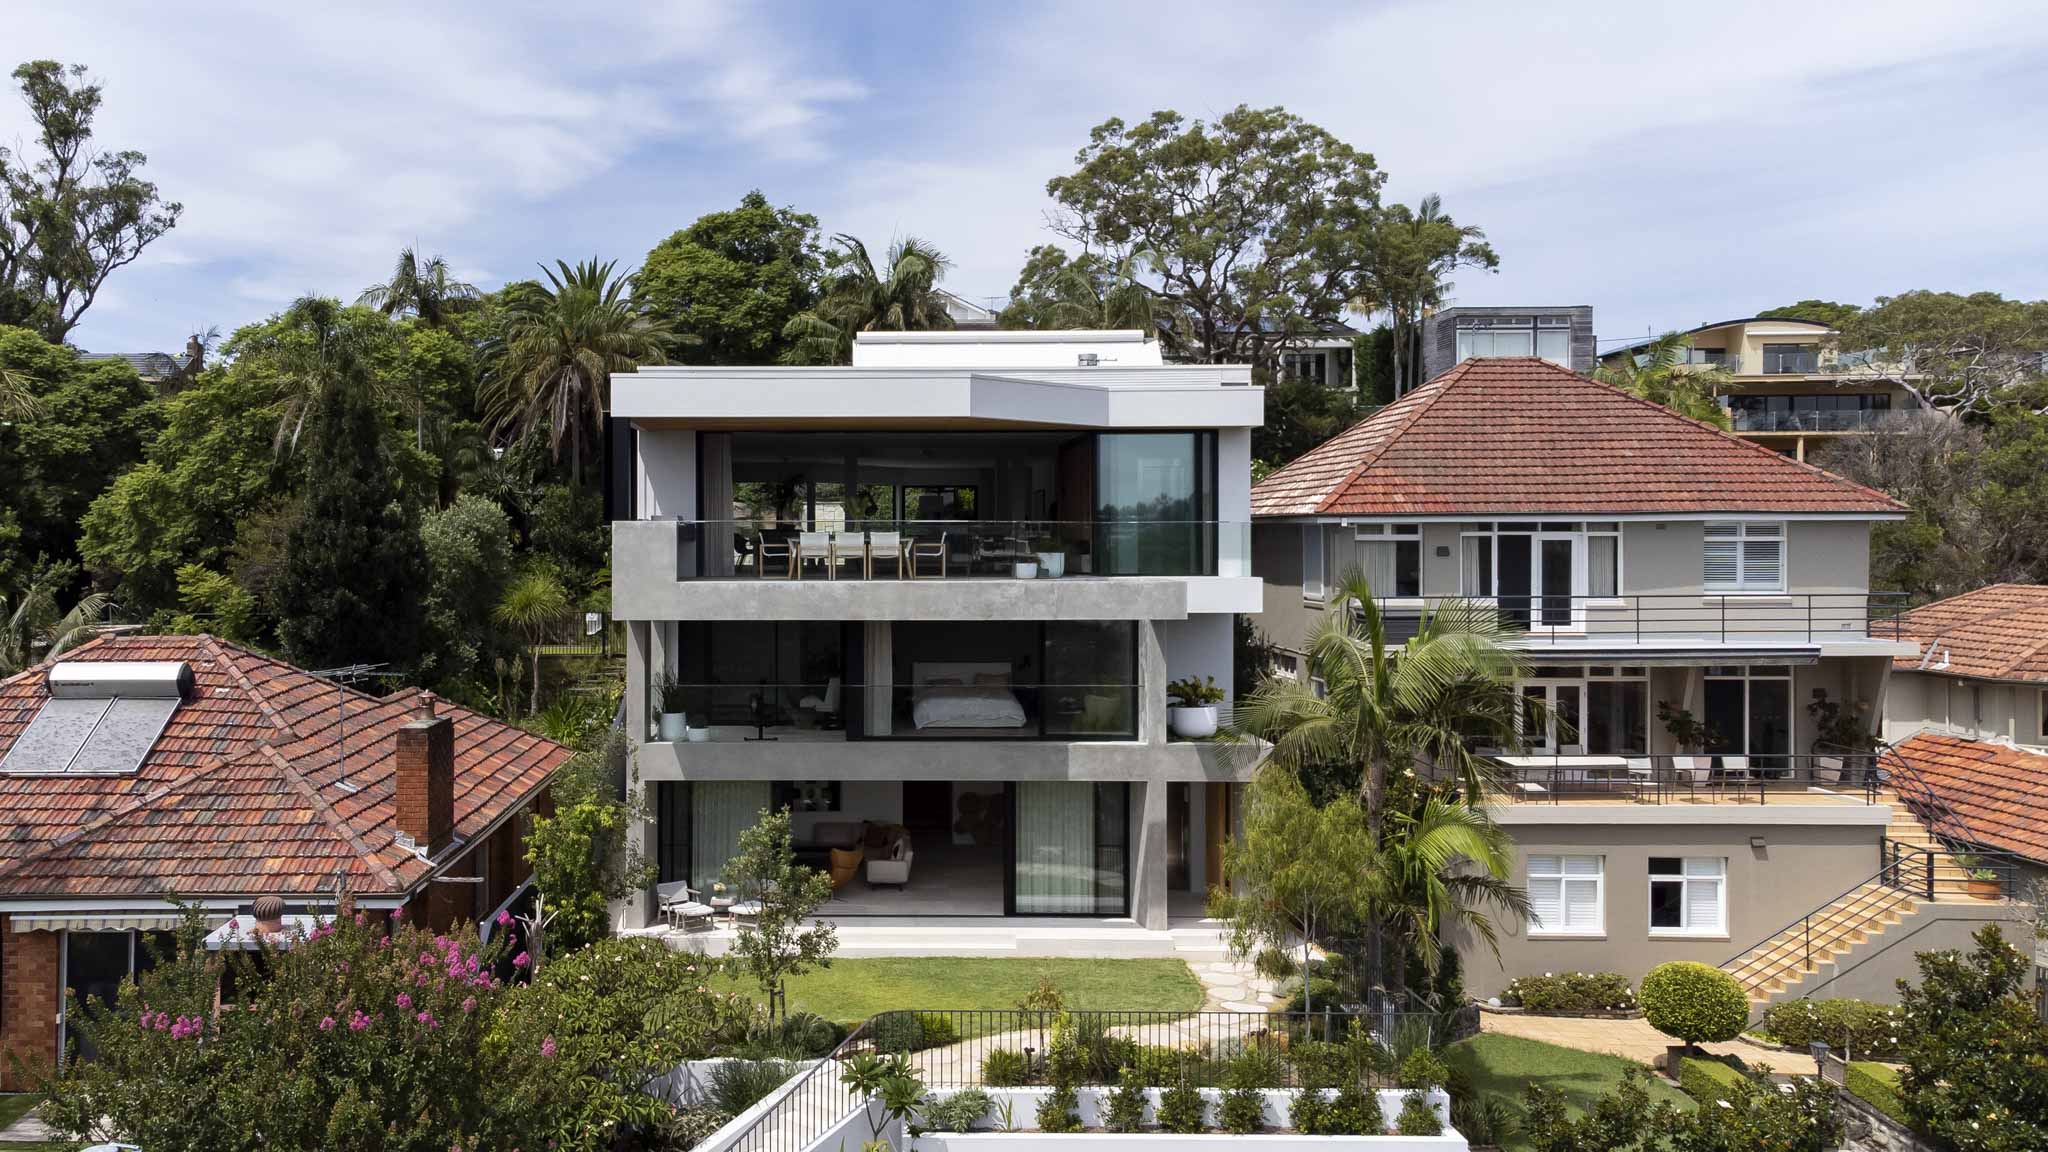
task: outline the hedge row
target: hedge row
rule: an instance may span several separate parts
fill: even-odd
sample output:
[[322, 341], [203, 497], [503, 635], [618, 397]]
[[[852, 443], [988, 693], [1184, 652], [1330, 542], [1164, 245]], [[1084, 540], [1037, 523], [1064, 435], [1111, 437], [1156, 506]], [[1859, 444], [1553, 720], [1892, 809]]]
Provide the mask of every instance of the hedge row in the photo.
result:
[[1902, 1014], [1897, 1007], [1852, 999], [1792, 1000], [1772, 1005], [1763, 1015], [1762, 1026], [1774, 1041], [1802, 1049], [1815, 1042], [1824, 1042], [1845, 1059], [1889, 1059], [1897, 1054]]
[[1849, 1062], [1845, 1078], [1845, 1087], [1853, 1094], [1877, 1109], [1903, 1128], [1913, 1128], [1897, 1089], [1896, 1072], [1884, 1064], [1861, 1061]]
[[1744, 1083], [1746, 1078], [1739, 1069], [1717, 1059], [1690, 1057], [1681, 1057], [1678, 1063], [1678, 1080], [1680, 1088], [1702, 1106], [1708, 1107], [1720, 1102], [1733, 1100], [1736, 1088]]
[[1636, 1010], [1638, 1005], [1633, 987], [1628, 977], [1612, 972], [1588, 973], [1572, 972], [1520, 977], [1509, 984], [1502, 995], [1502, 1003], [1520, 1007], [1533, 1014], [1569, 1014]]

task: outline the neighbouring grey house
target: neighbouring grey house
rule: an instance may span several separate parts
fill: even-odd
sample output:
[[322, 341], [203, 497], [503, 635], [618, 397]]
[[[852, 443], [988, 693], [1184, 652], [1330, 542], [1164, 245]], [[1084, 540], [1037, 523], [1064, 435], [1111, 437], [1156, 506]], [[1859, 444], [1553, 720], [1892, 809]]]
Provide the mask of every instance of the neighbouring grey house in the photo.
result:
[[833, 920], [1054, 917], [1165, 934], [1170, 909], [1193, 914], [1219, 871], [1237, 783], [1251, 768], [1169, 730], [1167, 682], [1189, 677], [1231, 684], [1233, 614], [1257, 610], [1261, 590], [1249, 567], [1250, 432], [1263, 422], [1263, 394], [1244, 365], [1164, 365], [1157, 342], [1137, 331], [859, 333], [850, 367], [652, 367], [612, 378], [612, 416], [622, 450], [614, 461], [613, 614], [628, 632], [627, 728], [652, 821], [640, 831], [658, 886], [616, 911], [622, 928], [644, 927], [684, 904], [712, 905], [739, 836], [766, 809], [790, 808], [800, 856], [833, 876]]
[[184, 358], [161, 352], [123, 353], [94, 353], [81, 350], [78, 354], [81, 361], [92, 362], [119, 360], [128, 363], [142, 380], [155, 385], [163, 392], [176, 391], [203, 366], [204, 350], [198, 336], [189, 338]]
[[1422, 382], [1426, 383], [1458, 364], [1479, 357], [1538, 357], [1576, 372], [1590, 373], [1598, 362], [1592, 306], [1450, 307], [1424, 318]]
[[[1897, 661], [1917, 657], [1920, 647], [1891, 628], [1888, 603], [1868, 586], [1869, 529], [1906, 514], [1892, 499], [1537, 358], [1474, 356], [1260, 481], [1253, 490], [1253, 562], [1265, 589], [1257, 626], [1280, 651], [1278, 674], [1312, 678], [1303, 638], [1322, 620], [1345, 573], [1363, 572], [1396, 642], [1414, 633], [1425, 610], [1452, 598], [1492, 605], [1527, 659], [1520, 748], [1495, 750], [1504, 775], [1491, 810], [1517, 841], [1514, 883], [1528, 890], [1534, 915], [1499, 926], [1499, 962], [1481, 942], [1463, 939], [1465, 988], [1484, 998], [1518, 976], [1561, 971], [1617, 971], [1635, 979], [1663, 960], [1698, 960], [1735, 973], [1755, 1003], [1808, 994], [1889, 998], [1916, 950], [1961, 946], [1982, 923], [2014, 919], [2013, 885], [1976, 888], [1929, 805], [1930, 784], [1901, 756], [1846, 753], [1823, 741], [1822, 719], [1842, 715], [1866, 739], [1877, 734]], [[1684, 742], [1659, 712], [1683, 710], [1704, 729]]]

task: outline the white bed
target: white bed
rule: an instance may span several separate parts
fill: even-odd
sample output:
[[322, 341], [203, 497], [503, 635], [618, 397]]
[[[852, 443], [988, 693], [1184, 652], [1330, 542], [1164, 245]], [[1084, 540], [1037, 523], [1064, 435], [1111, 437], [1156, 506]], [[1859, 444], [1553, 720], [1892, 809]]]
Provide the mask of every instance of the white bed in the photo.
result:
[[1024, 727], [1026, 720], [1024, 709], [1010, 687], [1011, 666], [1007, 663], [947, 663], [917, 663], [913, 665], [912, 721], [916, 729], [996, 729]]

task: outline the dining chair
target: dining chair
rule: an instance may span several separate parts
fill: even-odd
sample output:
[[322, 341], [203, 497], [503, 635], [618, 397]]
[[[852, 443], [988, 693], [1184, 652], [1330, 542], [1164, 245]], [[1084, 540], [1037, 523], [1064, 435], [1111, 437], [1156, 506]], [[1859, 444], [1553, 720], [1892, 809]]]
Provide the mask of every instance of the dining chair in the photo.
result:
[[869, 533], [866, 577], [872, 580], [875, 560], [890, 560], [895, 566], [895, 575], [900, 579], [903, 574], [904, 561], [903, 552], [903, 537], [901, 531], [876, 531]]
[[1638, 799], [1643, 799], [1653, 794], [1656, 788], [1656, 775], [1654, 767], [1654, 760], [1650, 757], [1626, 757], [1627, 787], [1633, 791]]
[[1747, 755], [1721, 755], [1719, 777], [1724, 790], [1730, 785], [1745, 792], [1750, 784], [1756, 784], [1761, 790], [1762, 780], [1760, 773], [1751, 769]]
[[831, 533], [829, 566], [834, 580], [841, 564], [849, 560], [859, 561], [864, 577], [867, 573], [870, 554], [866, 539], [866, 533], [862, 531], [840, 531]]
[[793, 559], [793, 567], [796, 578], [801, 579], [804, 564], [814, 561], [824, 564], [830, 573], [834, 568], [830, 533], [806, 531], [799, 533], [796, 553]]
[[1714, 790], [1715, 780], [1710, 757], [1680, 755], [1672, 757], [1675, 780], [1686, 786], [1687, 790], [1694, 793], [1702, 789]]
[[947, 578], [948, 554], [948, 533], [942, 532], [935, 540], [911, 538], [907, 547], [909, 575], [913, 579], [918, 578], [917, 564], [920, 559], [937, 558], [939, 565], [939, 575], [941, 579]]
[[767, 577], [772, 559], [782, 578], [794, 578], [796, 574], [796, 553], [791, 541], [787, 538], [773, 539], [764, 534], [757, 534], [754, 554], [758, 578]]

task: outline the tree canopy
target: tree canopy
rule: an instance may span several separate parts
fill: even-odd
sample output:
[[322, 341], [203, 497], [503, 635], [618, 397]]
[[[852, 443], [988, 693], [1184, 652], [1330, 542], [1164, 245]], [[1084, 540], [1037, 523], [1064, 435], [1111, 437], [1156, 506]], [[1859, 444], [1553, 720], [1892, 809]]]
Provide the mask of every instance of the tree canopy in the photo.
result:
[[1861, 312], [1861, 306], [1816, 299], [1804, 299], [1793, 304], [1765, 310], [1756, 314], [1760, 318], [1771, 318], [1804, 320], [1825, 324], [1832, 328], [1837, 328]]
[[2048, 301], [2009, 300], [1996, 292], [1956, 293], [1918, 290], [1878, 299], [1874, 307], [1842, 318], [1835, 344], [1846, 353], [1841, 370], [1847, 377], [1893, 380], [1915, 394], [1926, 405], [1954, 412], [1984, 411], [2006, 393], [2041, 378], [2048, 349]]
[[162, 201], [155, 185], [140, 176], [147, 157], [134, 150], [102, 150], [93, 145], [94, 124], [102, 99], [101, 86], [87, 82], [83, 65], [66, 66], [54, 60], [34, 60], [13, 70], [35, 127], [34, 152], [22, 156], [0, 146], [0, 323], [31, 327], [53, 342], [63, 340], [94, 302], [107, 279], [175, 225], [183, 206]]
[[783, 359], [798, 364], [848, 364], [856, 334], [863, 331], [910, 331], [952, 328], [944, 297], [938, 286], [952, 262], [936, 247], [914, 236], [892, 241], [882, 264], [876, 264], [863, 241], [842, 233], [834, 236], [834, 268], [816, 305], [792, 318], [782, 332], [789, 345]]
[[1725, 430], [1732, 426], [1727, 412], [1716, 400], [1717, 391], [1733, 382], [1732, 374], [1724, 367], [1689, 363], [1690, 337], [1678, 332], [1668, 332], [1629, 354], [1618, 355], [1595, 371], [1594, 378], [1671, 409], [1680, 414]]
[[816, 218], [787, 207], [774, 208], [759, 190], [748, 192], [737, 208], [706, 214], [653, 246], [633, 280], [633, 296], [650, 314], [670, 321], [678, 332], [696, 338], [687, 357], [691, 362], [716, 365], [761, 365], [777, 363], [790, 351], [791, 342], [784, 333], [791, 320], [815, 303], [825, 267]]
[[1156, 334], [1158, 318], [1152, 291], [1138, 278], [1147, 255], [1140, 253], [1128, 255], [1120, 263], [1089, 251], [1071, 257], [1063, 247], [1048, 244], [1033, 247], [1012, 289], [1008, 305], [998, 314], [998, 323], [1005, 328], [1032, 329], [1135, 329]]

